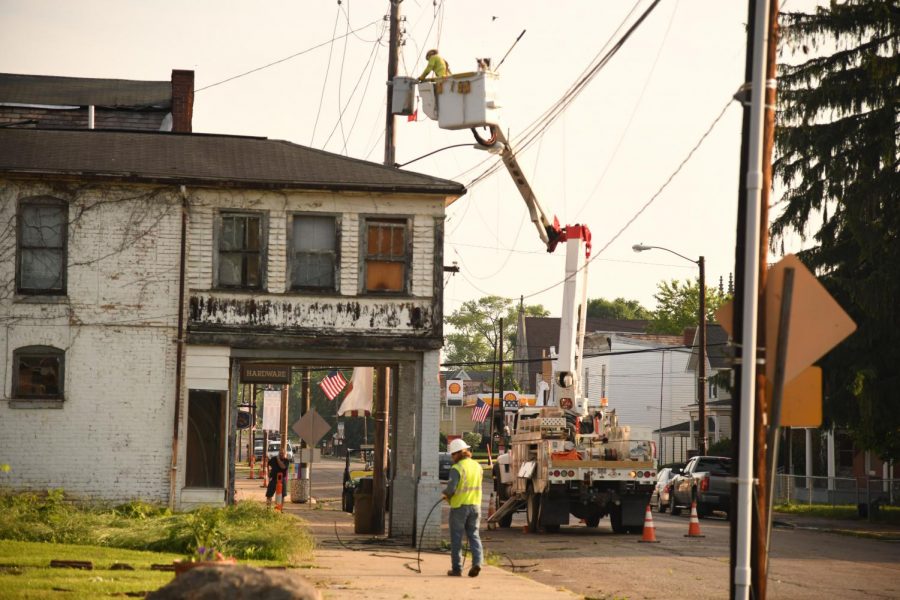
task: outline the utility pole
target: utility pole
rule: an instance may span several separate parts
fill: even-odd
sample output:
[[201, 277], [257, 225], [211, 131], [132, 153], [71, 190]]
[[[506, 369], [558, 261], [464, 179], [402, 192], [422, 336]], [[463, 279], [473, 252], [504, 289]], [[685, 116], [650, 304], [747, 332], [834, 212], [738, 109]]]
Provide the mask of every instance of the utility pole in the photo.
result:
[[699, 269], [699, 337], [698, 386], [699, 428], [698, 426], [699, 440], [698, 449], [701, 456], [708, 455], [707, 423], [706, 410], [706, 387], [707, 383], [706, 372], [706, 307], [705, 260], [704, 256], [700, 256], [697, 262]]
[[[770, 341], [765, 338], [766, 318], [774, 318], [765, 314], [765, 288], [767, 280], [768, 226], [768, 210], [771, 203], [772, 175], [772, 153], [774, 145], [777, 62], [777, 35], [779, 4], [778, 0], [760, 0], [768, 3], [768, 17], [766, 25], [765, 72], [765, 92], [763, 112], [763, 138], [761, 162], [762, 178], [760, 194], [759, 253], [759, 309], [758, 348], [766, 348]], [[758, 483], [755, 498], [755, 519], [753, 525], [753, 552], [751, 561], [753, 597], [764, 600], [767, 595], [768, 540], [769, 506], [770, 492], [768, 431], [772, 424], [771, 404], [766, 392], [765, 368], [760, 368], [757, 377], [754, 452], [755, 479]], [[774, 356], [767, 354], [766, 360], [774, 360]]]
[[390, 24], [388, 60], [386, 111], [384, 166], [394, 167], [395, 163], [395, 146], [396, 142], [395, 127], [395, 118], [392, 108], [393, 81], [398, 72], [400, 36], [400, 12], [399, 5], [402, 0], [390, 0], [391, 7], [390, 12]]
[[503, 397], [504, 384], [503, 365], [503, 340], [504, 320], [501, 316], [499, 320], [498, 345], [498, 368], [499, 374], [498, 378], [499, 382], [498, 386], [499, 410], [500, 419], [499, 420], [500, 429], [499, 433], [501, 442], [499, 452], [506, 448], [505, 423], [505, 409]]

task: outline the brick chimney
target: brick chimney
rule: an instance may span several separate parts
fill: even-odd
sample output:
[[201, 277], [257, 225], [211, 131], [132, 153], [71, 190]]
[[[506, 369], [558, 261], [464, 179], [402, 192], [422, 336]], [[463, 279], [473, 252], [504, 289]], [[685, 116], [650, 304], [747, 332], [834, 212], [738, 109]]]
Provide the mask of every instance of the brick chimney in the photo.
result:
[[194, 70], [173, 70], [171, 77], [171, 96], [172, 132], [192, 133], [192, 118], [194, 94]]

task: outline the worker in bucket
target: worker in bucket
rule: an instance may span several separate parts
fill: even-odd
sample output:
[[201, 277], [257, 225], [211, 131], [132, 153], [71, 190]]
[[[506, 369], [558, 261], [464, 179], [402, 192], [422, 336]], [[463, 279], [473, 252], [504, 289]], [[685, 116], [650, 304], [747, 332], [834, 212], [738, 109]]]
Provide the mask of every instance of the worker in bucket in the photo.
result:
[[437, 49], [431, 49], [426, 54], [427, 64], [425, 69], [419, 78], [420, 81], [424, 80], [430, 73], [433, 73], [435, 78], [445, 78], [451, 74], [448, 63], [440, 56]]
[[450, 470], [448, 483], [442, 495], [450, 504], [449, 523], [451, 542], [451, 553], [452, 569], [448, 572], [448, 576], [462, 576], [462, 544], [464, 534], [468, 539], [468, 544], [472, 554], [472, 565], [468, 572], [469, 577], [476, 577], [480, 572], [483, 560], [483, 549], [479, 534], [480, 510], [482, 498], [482, 466], [471, 458], [470, 446], [461, 439], [453, 439], [448, 446], [454, 465]]

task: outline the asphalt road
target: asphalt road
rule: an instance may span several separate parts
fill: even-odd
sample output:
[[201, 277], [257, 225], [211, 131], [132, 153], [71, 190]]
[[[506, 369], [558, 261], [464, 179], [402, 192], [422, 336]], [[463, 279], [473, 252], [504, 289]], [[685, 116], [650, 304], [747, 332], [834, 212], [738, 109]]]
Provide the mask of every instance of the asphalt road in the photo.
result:
[[[590, 598], [665, 599], [719, 599], [728, 597], [728, 553], [729, 525], [723, 518], [712, 517], [700, 521], [704, 538], [685, 538], [688, 528], [688, 517], [654, 514], [658, 544], [638, 544], [639, 536], [613, 534], [605, 518], [595, 530], [574, 524], [563, 528], [559, 534], [523, 534], [525, 518], [521, 513], [515, 516], [511, 528], [483, 532], [483, 540], [488, 551], [501, 554], [510, 567], [538, 581], [557, 587], [563, 587]], [[773, 553], [770, 566], [769, 599], [871, 598], [900, 598], [900, 544], [814, 531], [776, 529], [773, 533]]]
[[[719, 599], [728, 597], [728, 523], [722, 518], [713, 517], [700, 520], [703, 539], [686, 539], [688, 519], [685, 513], [678, 517], [653, 513], [659, 544], [639, 544], [640, 536], [612, 534], [607, 518], [595, 529], [588, 529], [574, 520], [557, 534], [524, 534], [525, 515], [515, 514], [511, 528], [491, 530], [481, 527], [486, 552], [498, 554], [504, 568], [557, 589], [564, 588], [590, 599]], [[773, 533], [769, 599], [869, 598], [900, 598], [900, 543], [866, 539], [818, 531], [777, 529]], [[339, 499], [342, 462], [325, 459], [313, 469], [313, 495], [323, 501], [316, 507], [286, 504], [286, 510], [303, 510], [312, 530], [320, 539], [340, 531], [342, 537], [352, 537], [352, 517], [340, 511]], [[257, 481], [240, 481], [239, 497], [262, 500], [262, 490]], [[483, 515], [487, 515], [486, 506], [490, 491], [490, 481], [486, 476]], [[446, 536], [447, 515], [445, 507], [443, 521]]]

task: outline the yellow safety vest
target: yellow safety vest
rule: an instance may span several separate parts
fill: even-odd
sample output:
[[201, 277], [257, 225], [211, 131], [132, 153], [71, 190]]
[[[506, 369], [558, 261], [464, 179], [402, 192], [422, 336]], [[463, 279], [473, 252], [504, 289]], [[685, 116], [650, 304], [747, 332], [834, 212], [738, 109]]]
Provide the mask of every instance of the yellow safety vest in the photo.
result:
[[450, 499], [450, 508], [458, 508], [465, 505], [472, 505], [480, 507], [482, 500], [482, 475], [483, 473], [481, 465], [471, 458], [465, 458], [454, 464], [452, 468], [458, 472], [460, 476], [459, 482], [454, 493]]

